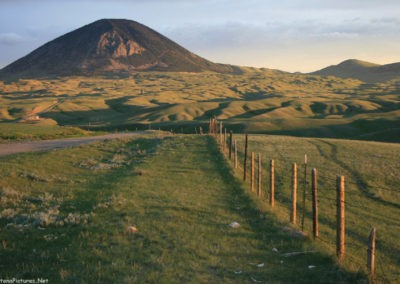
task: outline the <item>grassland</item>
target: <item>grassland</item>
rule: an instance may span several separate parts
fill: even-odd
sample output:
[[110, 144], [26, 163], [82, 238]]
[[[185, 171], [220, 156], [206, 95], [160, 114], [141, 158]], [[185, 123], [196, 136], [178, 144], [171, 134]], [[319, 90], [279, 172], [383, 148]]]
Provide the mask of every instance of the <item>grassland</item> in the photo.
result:
[[0, 143], [10, 141], [14, 142], [20, 140], [44, 140], [61, 138], [74, 137], [90, 136], [91, 135], [99, 134], [99, 132], [94, 133], [94, 132], [87, 131], [77, 127], [63, 127], [56, 125], [39, 125], [35, 124], [15, 123], [0, 123]]
[[153, 127], [167, 130], [171, 129], [194, 133], [194, 127], [200, 124], [206, 124], [209, 118], [214, 116], [229, 123], [232, 129], [257, 133], [284, 134], [304, 136], [374, 140], [400, 142], [399, 80], [394, 80], [383, 83], [367, 84], [357, 80], [284, 73], [279, 71], [248, 68], [243, 68], [243, 75], [231, 75], [212, 73], [160, 73], [154, 72], [140, 73], [124, 78], [106, 78], [70, 77], [48, 80], [22, 80], [6, 82], [0, 82], [0, 122], [13, 122], [80, 127], [86, 129], [120, 130]]
[[[239, 180], [233, 177], [232, 170], [221, 155], [213, 139], [206, 136], [165, 136], [161, 134], [153, 134], [131, 140], [127, 139], [96, 143], [75, 148], [42, 153], [22, 154], [0, 159], [1, 174], [0, 263], [2, 278], [48, 279], [52, 282], [210, 283], [295, 282], [299, 283], [322, 282], [327, 283], [352, 282], [365, 277], [362, 273], [338, 266], [328, 252], [317, 248], [309, 239], [295, 236], [283, 229], [288, 225], [269, 211], [265, 205], [246, 193]], [[296, 251], [313, 251], [319, 252], [284, 258], [284, 253]], [[132, 235], [128, 231], [129, 226], [135, 226], [138, 231]], [[240, 228], [234, 228], [229, 226], [233, 222], [239, 222]]]
[[[268, 206], [266, 188], [263, 199], [256, 198], [241, 181], [240, 170], [235, 174], [213, 139], [207, 136], [172, 136], [159, 132], [135, 138], [101, 142], [75, 148], [40, 153], [22, 154], [0, 158], [0, 239], [2, 243], [0, 251], [1, 278], [44, 278], [56, 282], [70, 282], [201, 283], [220, 282], [245, 283], [272, 282], [321, 283], [354, 282], [365, 279], [365, 244], [371, 224], [378, 228], [378, 280], [393, 280], [399, 276], [398, 222], [400, 194], [392, 188], [399, 183], [398, 144], [357, 142], [325, 139], [307, 139], [258, 135], [250, 137], [250, 150], [262, 151], [264, 160], [276, 158], [277, 192], [277, 205], [273, 210]], [[288, 221], [289, 179], [288, 169], [292, 161], [301, 161], [305, 152], [309, 155], [309, 166], [319, 168], [321, 239], [315, 242], [292, 233], [299, 227], [290, 226]], [[347, 188], [347, 254], [345, 262], [340, 265], [335, 262], [334, 237], [334, 179], [336, 173], [344, 174], [350, 183]], [[309, 233], [310, 221], [309, 197], [307, 193], [305, 231]], [[301, 251], [318, 251], [289, 257], [283, 254]], [[240, 228], [230, 228], [231, 222], [239, 222]], [[127, 229], [134, 225], [138, 231], [132, 234]], [[236, 136], [242, 146], [241, 137]]]
[[[0, 274], [2, 278], [47, 278], [55, 282], [126, 282], [153, 283], [189, 282], [200, 283], [317, 282], [325, 283], [352, 282], [365, 279], [365, 253], [370, 226], [376, 226], [378, 231], [378, 281], [394, 281], [399, 280], [400, 254], [398, 245], [400, 194], [397, 188], [399, 184], [399, 144], [312, 138], [251, 135], [249, 151], [262, 152], [265, 172], [268, 159], [275, 159], [277, 180], [277, 205], [273, 210], [267, 206], [267, 178], [263, 177], [264, 197], [260, 200], [248, 191], [249, 185], [241, 182], [240, 170], [233, 172], [211, 138], [204, 136], [172, 136], [160, 133], [133, 139], [125, 139], [42, 153], [22, 154], [0, 158]], [[8, 140], [45, 139], [93, 134], [86, 130], [161, 129], [192, 133], [206, 127], [209, 118], [215, 116], [236, 132], [283, 134], [313, 137], [326, 137], [400, 142], [400, 93], [398, 80], [368, 85], [360, 81], [247, 68], [242, 75], [227, 75], [212, 73], [140, 73], [124, 78], [109, 78], [67, 77], [58, 79], [0, 82], [0, 143]], [[305, 153], [309, 156], [309, 168], [318, 168], [320, 195], [320, 238], [316, 242], [292, 234], [300, 227], [289, 226], [290, 170], [292, 161], [301, 164]], [[346, 176], [347, 252], [345, 262], [339, 265], [335, 260], [335, 175]], [[310, 233], [310, 194], [306, 191], [305, 232]], [[295, 251], [318, 251], [294, 257], [284, 257], [284, 253]], [[235, 136], [240, 146], [239, 156], [243, 159], [243, 136]], [[126, 231], [131, 225], [138, 228], [138, 233], [130, 234]], [[242, 225], [235, 229], [228, 226], [235, 221]]]
[[[269, 193], [269, 179], [268, 175], [269, 165], [269, 160], [273, 159], [275, 163], [277, 206], [273, 211], [280, 219], [289, 221], [291, 202], [291, 179], [292, 163], [297, 162], [299, 179], [297, 228], [301, 228], [301, 218], [303, 210], [302, 202], [302, 194], [306, 188], [305, 231], [312, 235], [311, 185], [310, 178], [312, 168], [316, 168], [318, 174], [320, 234], [316, 243], [330, 252], [334, 256], [336, 251], [336, 176], [345, 176], [346, 208], [346, 258], [344, 265], [352, 271], [365, 271], [366, 265], [366, 252], [369, 234], [372, 227], [376, 227], [378, 232], [377, 251], [377, 266], [378, 282], [395, 282], [399, 280], [400, 254], [398, 238], [400, 223], [398, 218], [400, 211], [400, 192], [398, 188], [400, 167], [398, 161], [400, 157], [400, 146], [396, 144], [327, 139], [299, 138], [280, 136], [250, 135], [249, 142], [249, 152], [262, 153], [264, 176], [263, 180], [264, 188], [264, 202], [268, 203]], [[238, 140], [240, 158], [243, 159], [244, 143], [242, 134], [233, 138]], [[304, 188], [304, 154], [308, 157], [307, 183]], [[237, 173], [238, 177], [242, 177], [242, 165]], [[250, 186], [247, 181], [245, 187], [249, 190]]]

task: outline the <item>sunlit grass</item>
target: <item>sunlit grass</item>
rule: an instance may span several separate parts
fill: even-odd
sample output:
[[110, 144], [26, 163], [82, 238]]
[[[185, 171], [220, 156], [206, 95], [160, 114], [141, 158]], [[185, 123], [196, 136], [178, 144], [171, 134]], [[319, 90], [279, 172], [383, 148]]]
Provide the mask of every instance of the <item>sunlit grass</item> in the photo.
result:
[[[235, 179], [230, 168], [220, 153], [214, 140], [207, 136], [176, 136], [164, 137], [157, 133], [152, 136], [96, 143], [72, 149], [54, 151], [46, 153], [23, 154], [1, 159], [1, 224], [0, 238], [3, 244], [0, 261], [2, 278], [47, 278], [54, 282], [88, 282], [191, 283], [230, 282], [236, 283], [263, 282], [294, 282], [298, 283], [356, 281], [364, 276], [338, 268], [333, 258], [323, 251], [292, 257], [284, 257], [282, 253], [315, 250], [313, 243], [307, 239], [295, 237], [284, 230], [288, 223], [280, 221], [255, 199], [245, 193], [239, 180]], [[138, 231], [132, 235], [127, 229], [133, 225]], [[232, 222], [240, 223], [240, 228], [229, 227]]]
[[51, 139], [69, 137], [77, 137], [91, 135], [91, 133], [76, 127], [61, 127], [57, 125], [39, 125], [35, 124], [13, 123], [0, 123], [0, 143], [3, 142], [19, 140], [36, 140]]
[[[276, 196], [277, 207], [272, 211], [281, 219], [289, 221], [291, 198], [291, 167], [295, 161], [298, 166], [298, 218], [297, 227], [301, 229], [302, 205], [302, 195], [305, 187], [306, 192], [305, 231], [311, 234], [312, 230], [311, 211], [311, 169], [316, 168], [318, 172], [319, 196], [320, 240], [316, 242], [329, 251], [333, 257], [336, 253], [336, 176], [345, 176], [346, 186], [346, 258], [344, 265], [354, 271], [366, 271], [366, 251], [371, 227], [376, 227], [378, 232], [377, 255], [377, 269], [380, 280], [388, 279], [392, 281], [400, 276], [398, 272], [400, 267], [398, 245], [398, 230], [400, 223], [396, 217], [400, 212], [400, 192], [397, 187], [400, 182], [399, 176], [400, 168], [398, 163], [400, 146], [396, 144], [324, 139], [298, 138], [282, 136], [249, 135], [249, 152], [262, 153], [264, 173], [263, 187], [266, 204], [269, 196], [268, 177], [269, 162], [272, 158], [275, 162]], [[235, 135], [234, 139], [238, 140], [240, 158], [243, 159], [244, 135]], [[307, 184], [304, 188], [304, 154], [308, 159]], [[249, 187], [248, 182], [245, 187]]]
[[[215, 116], [232, 124], [256, 133], [287, 134], [302, 136], [367, 139], [387, 141], [399, 141], [399, 94], [396, 81], [366, 85], [357, 80], [286, 73], [270, 70], [260, 70], [249, 68], [241, 75], [232, 75], [212, 73], [162, 73], [156, 72], [138, 73], [122, 79], [75, 77], [68, 77], [56, 80], [21, 80], [13, 82], [0, 82], [0, 121], [6, 122], [23, 120], [28, 115], [37, 114], [42, 118], [61, 125], [72, 125], [84, 128], [122, 129], [141, 124], [147, 125], [151, 124], [167, 129], [177, 123], [207, 123], [209, 118]], [[46, 111], [48, 105], [53, 106]]]

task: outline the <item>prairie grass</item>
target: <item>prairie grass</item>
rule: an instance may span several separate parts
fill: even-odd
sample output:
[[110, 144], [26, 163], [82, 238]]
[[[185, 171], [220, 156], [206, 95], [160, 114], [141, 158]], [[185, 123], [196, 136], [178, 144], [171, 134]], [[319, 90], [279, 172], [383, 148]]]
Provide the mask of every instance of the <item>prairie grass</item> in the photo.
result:
[[0, 123], [0, 143], [5, 142], [9, 140], [13, 141], [20, 140], [40, 140], [61, 138], [70, 137], [79, 137], [86, 136], [94, 134], [76, 127], [62, 127], [57, 125], [51, 126], [30, 124], [16, 123]]
[[[20, 154], [0, 159], [1, 212], [5, 212], [0, 219], [0, 239], [2, 243], [0, 262], [1, 278], [47, 278], [52, 282], [175, 283], [238, 283], [269, 282], [324, 283], [353, 282], [364, 278], [363, 273], [353, 272], [337, 265], [332, 257], [322, 249], [318, 249], [309, 239], [293, 235], [287, 227], [287, 222], [278, 219], [265, 205], [245, 192], [240, 181], [234, 177], [231, 169], [212, 138], [207, 136], [166, 136], [154, 134], [137, 138], [102, 142], [44, 153]], [[318, 251], [285, 258], [285, 252]], [[114, 164], [117, 160], [118, 167], [96, 167], [96, 164]], [[240, 226], [229, 226], [236, 221]], [[132, 233], [131, 227], [135, 227], [137, 231]]]
[[0, 82], [0, 122], [22, 121], [31, 115], [38, 115], [41, 119], [35, 123], [64, 125], [95, 129], [100, 128], [109, 130], [130, 128], [139, 124], [150, 125], [167, 130], [177, 124], [206, 123], [209, 118], [214, 116], [232, 125], [239, 125], [241, 129], [246, 129], [255, 133], [286, 134], [308, 137], [350, 138], [399, 142], [399, 93], [397, 80], [373, 84], [365, 84], [358, 80], [285, 73], [277, 71], [249, 68], [241, 75], [233, 75], [210, 73], [166, 73], [153, 72], [139, 73], [123, 79], [96, 77], [68, 77], [55, 80], [21, 80], [13, 82]]
[[[333, 258], [336, 253], [336, 176], [345, 176], [346, 216], [346, 258], [343, 265], [353, 271], [361, 271], [366, 272], [366, 253], [369, 234], [372, 226], [377, 228], [377, 273], [379, 281], [395, 281], [399, 279], [400, 255], [398, 238], [400, 223], [397, 217], [400, 212], [400, 192], [398, 188], [400, 167], [397, 161], [400, 157], [400, 145], [396, 144], [327, 139], [299, 138], [283, 136], [249, 135], [249, 152], [262, 153], [264, 174], [263, 179], [264, 198], [262, 202], [268, 203], [269, 193], [269, 162], [272, 158], [275, 162], [276, 198], [276, 208], [270, 211], [275, 213], [280, 219], [289, 221], [291, 202], [291, 187], [292, 165], [295, 161], [298, 166], [298, 216], [296, 228], [302, 229], [301, 222], [303, 211], [305, 215], [304, 229], [308, 234], [312, 235], [311, 182], [311, 169], [316, 167], [318, 176], [320, 236], [316, 243], [330, 252]], [[244, 135], [235, 135], [234, 139], [238, 140], [240, 161], [243, 161]], [[306, 184], [304, 177], [304, 162], [306, 153], [308, 162], [306, 176]], [[304, 189], [306, 194], [306, 206], [303, 210], [303, 195]], [[243, 164], [238, 174], [242, 175]], [[248, 181], [245, 186], [249, 188]]]

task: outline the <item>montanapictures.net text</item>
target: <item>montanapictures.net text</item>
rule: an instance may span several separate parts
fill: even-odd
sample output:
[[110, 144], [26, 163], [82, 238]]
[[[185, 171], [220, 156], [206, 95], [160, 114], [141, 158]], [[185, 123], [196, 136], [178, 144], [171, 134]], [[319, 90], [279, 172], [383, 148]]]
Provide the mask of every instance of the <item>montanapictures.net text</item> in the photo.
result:
[[38, 278], [36, 279], [24, 279], [13, 278], [9, 279], [0, 279], [0, 284], [44, 284], [49, 283], [49, 280], [47, 279]]

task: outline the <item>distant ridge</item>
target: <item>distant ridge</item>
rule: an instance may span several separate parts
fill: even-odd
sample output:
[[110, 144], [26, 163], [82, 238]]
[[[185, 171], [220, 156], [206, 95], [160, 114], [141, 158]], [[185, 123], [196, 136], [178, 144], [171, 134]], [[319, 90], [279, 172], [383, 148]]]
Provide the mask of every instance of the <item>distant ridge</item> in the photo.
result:
[[351, 59], [342, 62], [337, 65], [333, 65], [311, 73], [309, 73], [313, 75], [332, 76], [343, 78], [352, 78], [361, 80], [369, 83], [382, 82], [397, 78], [400, 78], [400, 63], [395, 63], [383, 65], [368, 62], [355, 59]]
[[212, 71], [222, 73], [231, 73], [240, 72], [240, 68], [228, 65], [213, 63], [194, 54], [157, 32], [135, 21], [120, 19], [102, 19], [70, 32], [47, 43], [33, 51], [24, 57], [14, 62], [0, 70], [0, 78], [18, 78], [75, 75], [120, 74], [151, 70], [159, 71], [192, 72]]

